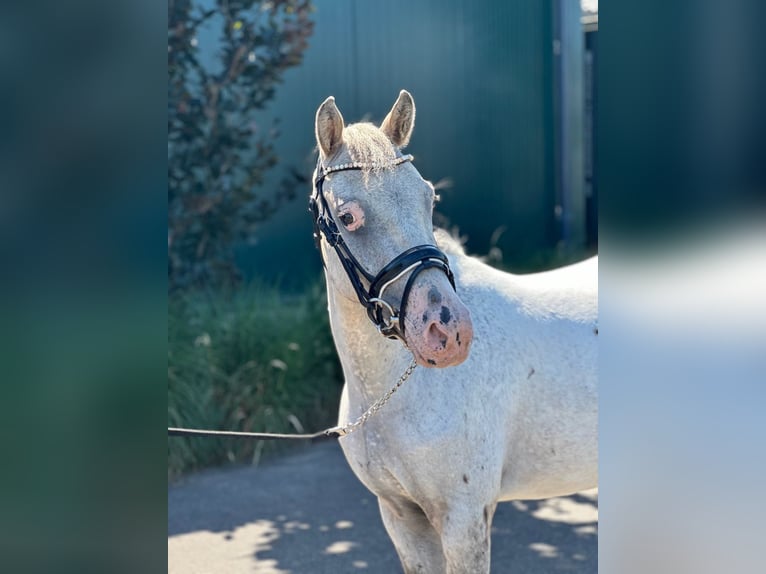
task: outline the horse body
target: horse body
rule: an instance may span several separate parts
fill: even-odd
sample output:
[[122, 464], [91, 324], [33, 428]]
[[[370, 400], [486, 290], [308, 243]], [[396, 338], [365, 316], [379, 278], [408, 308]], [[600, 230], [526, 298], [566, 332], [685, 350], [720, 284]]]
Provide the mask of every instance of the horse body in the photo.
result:
[[[441, 233], [437, 245], [447, 253], [460, 300], [470, 312], [470, 319], [450, 318], [438, 333], [459, 339], [460, 331], [473, 336], [462, 343], [471, 350], [455, 367], [417, 369], [380, 413], [340, 442], [348, 462], [359, 479], [378, 497], [382, 517], [406, 572], [489, 573], [490, 528], [497, 501], [562, 496], [597, 485], [597, 259], [558, 270], [523, 277], [501, 272], [465, 254], [455, 241]], [[393, 384], [413, 356], [399, 341], [382, 338], [364, 310], [349, 293], [346, 278], [325, 242], [321, 243], [327, 265], [328, 299], [332, 330], [346, 378], [338, 417], [341, 425], [356, 419]], [[423, 293], [407, 325], [430, 321], [432, 307], [438, 311], [442, 293], [456, 316], [466, 312], [447, 300], [447, 290], [435, 291], [444, 277], [431, 268], [422, 273]]]

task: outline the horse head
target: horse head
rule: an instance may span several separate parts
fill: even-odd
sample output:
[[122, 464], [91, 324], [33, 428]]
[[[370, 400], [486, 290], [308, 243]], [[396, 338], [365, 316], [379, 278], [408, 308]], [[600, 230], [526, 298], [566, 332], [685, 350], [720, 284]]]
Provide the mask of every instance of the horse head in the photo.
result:
[[358, 300], [360, 311], [364, 311], [384, 335], [402, 340], [414, 354], [418, 363], [427, 367], [446, 367], [460, 364], [467, 358], [473, 334], [470, 312], [458, 297], [447, 257], [436, 246], [431, 217], [436, 197], [433, 186], [421, 176], [411, 162], [412, 156], [402, 155], [401, 149], [407, 145], [414, 127], [415, 105], [411, 95], [403, 90], [379, 128], [367, 122], [346, 126], [332, 96], [324, 101], [317, 111], [315, 129], [319, 153], [312, 203], [316, 225], [315, 234], [325, 261], [328, 287], [347, 299]]

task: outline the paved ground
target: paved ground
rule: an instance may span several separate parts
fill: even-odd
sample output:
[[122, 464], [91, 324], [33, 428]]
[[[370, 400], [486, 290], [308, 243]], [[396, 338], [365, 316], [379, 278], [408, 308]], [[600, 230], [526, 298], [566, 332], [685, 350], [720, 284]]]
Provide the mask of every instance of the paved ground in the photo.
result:
[[[376, 500], [351, 473], [337, 444], [329, 442], [314, 445], [263, 466], [209, 471], [198, 474], [168, 488], [168, 572], [182, 574], [345, 574], [376, 574], [401, 572], [396, 554], [379, 517]], [[577, 495], [545, 501], [503, 503], [498, 506], [492, 530], [492, 571], [532, 574], [559, 572], [593, 574], [597, 572], [597, 495], [594, 490]]]

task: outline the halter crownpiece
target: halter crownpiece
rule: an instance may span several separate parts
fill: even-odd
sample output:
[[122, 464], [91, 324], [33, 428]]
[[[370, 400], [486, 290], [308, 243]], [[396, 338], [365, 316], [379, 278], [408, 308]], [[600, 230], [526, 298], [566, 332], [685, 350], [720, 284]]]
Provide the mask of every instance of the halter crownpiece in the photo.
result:
[[[381, 334], [392, 339], [399, 339], [406, 345], [404, 334], [404, 319], [408, 297], [417, 275], [429, 268], [441, 268], [455, 290], [454, 277], [450, 269], [447, 256], [434, 245], [421, 245], [410, 248], [396, 257], [375, 275], [368, 272], [353, 255], [345, 242], [335, 221], [323, 191], [323, 181], [328, 174], [343, 171], [395, 167], [413, 160], [413, 155], [402, 155], [385, 164], [376, 164], [356, 162], [343, 163], [333, 166], [323, 166], [320, 158], [318, 162], [313, 192], [310, 198], [309, 207], [314, 219], [314, 233], [315, 243], [322, 257], [321, 242], [322, 235], [335, 251], [354, 289], [360, 303], [366, 308], [368, 316]], [[386, 301], [383, 297], [387, 288], [407, 274], [411, 272], [404, 289], [398, 310]], [[362, 283], [362, 277], [370, 285], [366, 290]]]

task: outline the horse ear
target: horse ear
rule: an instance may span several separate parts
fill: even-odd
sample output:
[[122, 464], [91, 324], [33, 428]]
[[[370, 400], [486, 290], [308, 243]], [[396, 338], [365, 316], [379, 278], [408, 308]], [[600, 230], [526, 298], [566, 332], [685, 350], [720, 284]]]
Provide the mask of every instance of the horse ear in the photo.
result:
[[382, 123], [380, 129], [387, 135], [394, 145], [400, 148], [405, 147], [408, 143], [414, 126], [415, 116], [415, 106], [414, 101], [410, 93], [403, 89], [391, 110]]
[[344, 126], [344, 121], [340, 112], [336, 106], [334, 97], [330, 96], [321, 104], [316, 113], [315, 126], [315, 132], [317, 143], [323, 158], [324, 159], [331, 157], [339, 150], [342, 143], [342, 134]]

